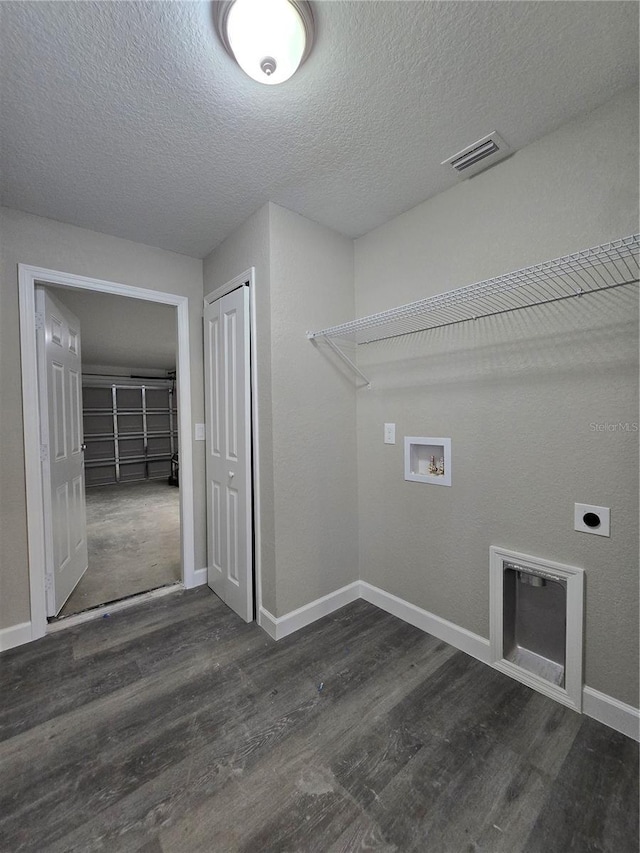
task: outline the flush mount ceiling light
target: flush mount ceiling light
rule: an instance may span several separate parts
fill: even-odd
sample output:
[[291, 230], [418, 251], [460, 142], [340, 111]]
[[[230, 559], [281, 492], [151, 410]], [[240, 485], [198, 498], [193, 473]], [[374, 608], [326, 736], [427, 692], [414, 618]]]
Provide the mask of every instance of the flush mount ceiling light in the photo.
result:
[[224, 0], [214, 3], [214, 21], [219, 37], [228, 52], [248, 75], [258, 82], [271, 85], [283, 82], [290, 78], [309, 55], [314, 38], [314, 20], [310, 4], [304, 0]]

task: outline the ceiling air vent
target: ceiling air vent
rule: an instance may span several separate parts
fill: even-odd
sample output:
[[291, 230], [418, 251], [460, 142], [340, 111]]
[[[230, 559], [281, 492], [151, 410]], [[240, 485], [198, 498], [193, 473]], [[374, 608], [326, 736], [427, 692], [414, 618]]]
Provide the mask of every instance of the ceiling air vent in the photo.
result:
[[478, 173], [504, 158], [512, 151], [504, 140], [494, 131], [441, 163], [451, 168], [460, 176], [466, 178]]

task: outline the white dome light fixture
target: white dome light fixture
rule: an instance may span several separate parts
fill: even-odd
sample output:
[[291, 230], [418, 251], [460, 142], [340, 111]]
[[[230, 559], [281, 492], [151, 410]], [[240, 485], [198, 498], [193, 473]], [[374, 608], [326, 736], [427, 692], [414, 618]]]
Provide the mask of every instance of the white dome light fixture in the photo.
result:
[[228, 52], [248, 75], [258, 82], [270, 85], [281, 83], [290, 78], [309, 55], [314, 37], [314, 21], [310, 3], [305, 0], [222, 0], [214, 4], [214, 21], [219, 37]]

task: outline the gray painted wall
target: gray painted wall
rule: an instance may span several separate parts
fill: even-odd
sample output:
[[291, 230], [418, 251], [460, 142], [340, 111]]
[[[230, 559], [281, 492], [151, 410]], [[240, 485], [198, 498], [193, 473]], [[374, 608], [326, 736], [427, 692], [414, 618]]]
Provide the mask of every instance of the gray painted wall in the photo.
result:
[[[0, 466], [0, 628], [28, 621], [30, 617], [20, 373], [19, 320], [17, 277], [17, 264], [21, 263], [189, 296], [190, 314], [192, 413], [193, 420], [203, 421], [202, 294], [202, 261], [2, 207], [0, 211], [0, 378], [4, 401], [0, 409], [0, 432], [2, 436]], [[194, 443], [195, 530], [196, 568], [206, 565], [205, 511], [200, 495], [204, 495], [204, 452], [201, 444]]]
[[[491, 543], [585, 568], [586, 574], [585, 670], [586, 684], [638, 707], [638, 433], [594, 430], [591, 424], [638, 422], [638, 384], [637, 289], [631, 287], [358, 348], [359, 363], [375, 385], [358, 393], [358, 458], [361, 578], [484, 637], [489, 637], [488, 558]], [[638, 94], [636, 89], [520, 151], [506, 161], [415, 208], [355, 242], [356, 315], [361, 316], [633, 233], [638, 229]], [[451, 436], [453, 483], [451, 488], [403, 481], [403, 435]], [[573, 531], [573, 502], [611, 506], [612, 532], [610, 540]], [[397, 423], [397, 445], [383, 445], [383, 422]]]
[[329, 322], [334, 315], [353, 317], [353, 241], [275, 205], [269, 203], [243, 224], [204, 261], [204, 293], [208, 294], [251, 266], [256, 267], [260, 438], [261, 520], [263, 606], [277, 617], [357, 579], [355, 391], [348, 378], [306, 341], [305, 331], [319, 322]]
[[336, 317], [353, 317], [354, 308], [353, 283], [353, 241], [277, 205], [271, 205], [271, 344], [274, 484], [278, 617], [358, 579], [357, 531], [356, 396], [353, 381], [344, 372], [306, 339], [306, 330], [331, 324]]

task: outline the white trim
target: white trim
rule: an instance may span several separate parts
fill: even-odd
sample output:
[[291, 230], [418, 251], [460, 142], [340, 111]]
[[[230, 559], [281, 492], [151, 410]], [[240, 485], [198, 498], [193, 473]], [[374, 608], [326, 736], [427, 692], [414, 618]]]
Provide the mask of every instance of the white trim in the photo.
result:
[[251, 267], [221, 286], [212, 291], [204, 297], [204, 307], [206, 307], [219, 299], [245, 285], [252, 286], [255, 274], [255, 268]]
[[12, 626], [0, 629], [0, 652], [28, 643], [32, 640], [32, 626], [31, 622], [24, 622]]
[[[454, 647], [499, 670], [506, 672], [503, 667], [491, 663], [490, 641], [418, 607], [383, 590], [361, 581], [361, 596], [365, 600], [448, 643]], [[582, 691], [582, 713], [635, 740], [640, 740], [640, 710], [585, 685]], [[547, 695], [551, 698], [577, 710], [574, 705], [562, 700], [556, 693]], [[538, 685], [528, 685], [538, 689]]]
[[195, 577], [195, 541], [191, 415], [190, 339], [189, 330], [189, 297], [60, 272], [18, 263], [20, 338], [23, 410], [28, 544], [32, 640], [47, 634], [44, 575], [45, 565], [43, 498], [40, 459], [40, 441], [35, 322], [35, 283], [58, 285], [83, 290], [96, 291], [175, 306], [177, 310], [177, 377], [179, 392], [178, 403], [180, 468], [181, 538], [184, 587], [188, 588], [197, 585]]
[[583, 701], [582, 711], [586, 715], [635, 740], [640, 742], [640, 709], [634, 707], [585, 685], [582, 693]]
[[274, 640], [278, 640], [277, 631], [277, 619], [268, 611], [264, 608], [262, 606], [258, 612], [258, 625]]
[[[490, 644], [488, 640], [364, 581], [357, 581], [279, 618], [275, 617], [262, 606], [258, 613], [258, 625], [274, 640], [280, 639], [360, 598], [438, 638], [490, 666]], [[640, 710], [585, 685], [582, 692], [582, 713], [635, 740], [640, 740]], [[103, 617], [106, 612], [112, 613], [182, 589], [181, 584], [156, 590], [64, 619], [50, 625], [50, 632]], [[0, 629], [0, 652], [31, 641], [31, 622]], [[206, 568], [197, 570], [196, 575], [203, 573], [206, 582]]]
[[253, 511], [254, 552], [254, 577], [255, 583], [254, 598], [258, 624], [262, 624], [262, 558], [260, 483], [259, 420], [259, 389], [258, 378], [256, 284], [255, 267], [252, 266], [203, 298], [205, 307], [242, 286], [248, 285], [250, 304], [250, 364], [252, 425]]
[[118, 601], [65, 617], [49, 624], [47, 633], [55, 633], [61, 630], [105, 617], [113, 613], [128, 609], [134, 606], [142, 604], [154, 599], [163, 597], [178, 591], [184, 591], [185, 587], [182, 583], [175, 583], [152, 590]]
[[192, 588], [203, 585], [207, 584], [207, 567], [194, 570], [192, 577], [193, 581], [190, 587], [185, 588]]
[[41, 475], [38, 376], [35, 316], [35, 275], [31, 268], [18, 264], [19, 293], [19, 308], [24, 445], [27, 522], [27, 535], [32, 633], [31, 640], [43, 636], [46, 632], [45, 560], [45, 531], [43, 507], [43, 487]]
[[361, 580], [361, 597], [368, 602], [466, 653], [484, 663], [489, 663], [490, 657], [489, 640], [402, 599], [395, 595]]
[[[583, 569], [528, 555], [495, 546], [490, 546], [490, 633], [491, 655], [490, 662], [493, 667], [567, 706], [581, 712], [582, 705], [583, 594], [584, 574]], [[503, 613], [504, 561], [521, 565], [525, 568], [546, 571], [559, 576], [566, 581], [566, 636], [565, 659], [565, 686], [561, 687], [511, 662], [504, 657], [503, 640]]]
[[259, 613], [260, 617], [259, 624], [273, 639], [279, 640], [298, 630], [307, 626], [321, 618], [360, 598], [360, 582], [356, 581], [330, 593], [280, 617], [275, 617], [268, 611], [261, 607]]
[[178, 417], [179, 424], [178, 443], [180, 466], [181, 534], [183, 575], [184, 587], [188, 589], [196, 585], [194, 576], [195, 568], [195, 530], [194, 507], [192, 412], [191, 393], [189, 311], [188, 297], [176, 297], [179, 301], [177, 311], [177, 363]]
[[257, 332], [256, 285], [255, 268], [251, 267], [243, 275], [243, 279], [248, 277], [250, 296], [250, 365], [251, 387], [252, 428], [253, 510], [254, 550], [254, 570], [255, 586], [254, 597], [256, 614], [260, 614], [262, 607], [262, 558], [261, 515], [260, 461], [259, 396]]

